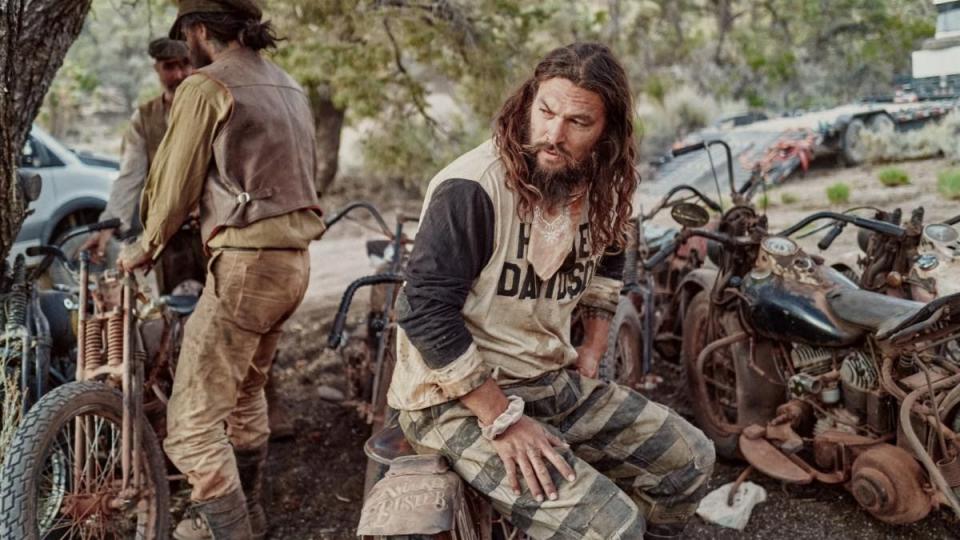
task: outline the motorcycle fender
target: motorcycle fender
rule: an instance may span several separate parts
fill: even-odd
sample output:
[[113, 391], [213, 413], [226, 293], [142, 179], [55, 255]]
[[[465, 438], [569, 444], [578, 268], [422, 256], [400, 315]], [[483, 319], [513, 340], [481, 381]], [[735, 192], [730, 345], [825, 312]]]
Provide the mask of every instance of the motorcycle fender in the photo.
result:
[[677, 287], [678, 290], [683, 290], [690, 286], [694, 286], [699, 289], [706, 290], [711, 290], [717, 277], [717, 270], [712, 268], [698, 268], [687, 273]]
[[457, 515], [465, 510], [462, 482], [458, 475], [450, 470], [444, 458], [438, 455], [414, 455], [397, 458], [393, 461], [385, 477], [374, 485], [364, 503], [357, 531], [358, 536], [428, 535], [453, 530]]

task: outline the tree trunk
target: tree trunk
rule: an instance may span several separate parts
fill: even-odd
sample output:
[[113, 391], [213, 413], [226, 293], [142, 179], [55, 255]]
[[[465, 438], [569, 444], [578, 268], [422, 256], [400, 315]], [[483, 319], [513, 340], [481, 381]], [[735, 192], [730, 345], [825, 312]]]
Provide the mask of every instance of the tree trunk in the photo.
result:
[[69, 48], [78, 35], [92, 0], [0, 0], [0, 100], [0, 261], [5, 260], [18, 233], [24, 217], [25, 205], [23, 194], [19, 191], [15, 172], [18, 159], [32, 123], [47, 91]]
[[332, 185], [338, 171], [338, 156], [345, 113], [343, 109], [337, 108], [332, 100], [332, 93], [328, 83], [322, 82], [310, 82], [306, 87], [315, 125], [317, 149], [317, 159], [316, 190], [320, 193], [326, 192]]

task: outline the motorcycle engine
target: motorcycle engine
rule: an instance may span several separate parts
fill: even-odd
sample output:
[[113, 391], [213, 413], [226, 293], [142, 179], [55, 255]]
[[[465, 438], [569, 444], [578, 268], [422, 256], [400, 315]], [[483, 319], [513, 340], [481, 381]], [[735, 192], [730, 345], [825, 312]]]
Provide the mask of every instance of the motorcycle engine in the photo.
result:
[[790, 361], [795, 373], [789, 380], [787, 386], [792, 398], [803, 398], [815, 400], [829, 415], [817, 411], [814, 435], [830, 430], [837, 430], [855, 433], [853, 426], [861, 424], [868, 415], [868, 400], [871, 392], [878, 384], [879, 374], [873, 362], [860, 351], [850, 351], [844, 356], [838, 371], [833, 369], [836, 350], [800, 344], [794, 344], [790, 354]]

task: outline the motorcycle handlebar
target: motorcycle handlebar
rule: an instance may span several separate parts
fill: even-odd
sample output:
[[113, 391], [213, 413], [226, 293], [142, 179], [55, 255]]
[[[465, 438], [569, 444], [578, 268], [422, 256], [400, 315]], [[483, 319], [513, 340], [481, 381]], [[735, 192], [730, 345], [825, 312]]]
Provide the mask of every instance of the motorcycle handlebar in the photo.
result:
[[834, 225], [828, 233], [819, 241], [817, 245], [820, 250], [825, 250], [829, 248], [838, 236], [842, 233], [843, 229], [846, 224], [841, 222]]
[[356, 280], [348, 286], [343, 295], [330, 333], [328, 337], [328, 346], [333, 349], [339, 348], [343, 339], [343, 331], [350, 306], [354, 295], [359, 288], [366, 286], [388, 283], [400, 284], [403, 280], [399, 274], [389, 273], [385, 273], [360, 278]]
[[662, 263], [682, 244], [691, 236], [698, 236], [730, 246], [734, 246], [747, 245], [752, 243], [749, 239], [744, 240], [721, 233], [702, 229], [684, 229], [676, 238], [666, 245], [652, 257], [643, 263], [645, 269], [650, 270]]
[[651, 218], [666, 206], [672, 196], [681, 191], [689, 191], [711, 209], [717, 212], [722, 212], [722, 206], [715, 201], [707, 196], [697, 189], [691, 186], [685, 184], [681, 184], [671, 188], [654, 209], [652, 212], [643, 216], [645, 220]]
[[891, 223], [834, 212], [824, 211], [812, 214], [804, 218], [795, 224], [780, 232], [777, 236], [789, 236], [795, 233], [812, 222], [824, 219], [832, 219], [836, 221], [852, 224], [859, 227], [890, 236], [901, 238], [906, 234], [904, 229]]
[[354, 201], [339, 210], [332, 216], [324, 220], [324, 224], [328, 229], [339, 221], [351, 212], [359, 208], [364, 208], [372, 215], [385, 235], [389, 238], [393, 236], [382, 215], [373, 204], [365, 201]]
[[702, 141], [697, 143], [679, 148], [673, 149], [671, 153], [673, 157], [678, 157], [706, 148], [706, 144]]

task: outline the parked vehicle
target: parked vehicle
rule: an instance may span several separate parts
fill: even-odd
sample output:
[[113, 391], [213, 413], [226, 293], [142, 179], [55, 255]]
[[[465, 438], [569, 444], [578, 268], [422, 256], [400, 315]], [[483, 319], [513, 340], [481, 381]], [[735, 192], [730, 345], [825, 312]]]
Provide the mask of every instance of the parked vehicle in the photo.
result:
[[[32, 213], [25, 220], [8, 259], [11, 263], [15, 257], [31, 246], [55, 244], [66, 231], [78, 226], [97, 222], [108, 201], [112, 183], [120, 167], [117, 162], [87, 153], [75, 153], [38, 127], [34, 126], [24, 146], [20, 160], [20, 170], [28, 174], [37, 174], [42, 177], [43, 186], [39, 199], [31, 204]], [[35, 258], [27, 258], [30, 266], [40, 261]]]
[[[655, 377], [651, 372], [655, 358], [679, 365], [682, 328], [686, 309], [696, 292], [708, 286], [711, 272], [701, 269], [708, 260], [708, 244], [703, 238], [688, 237], [669, 252], [662, 251], [677, 240], [682, 230], [655, 225], [649, 221], [666, 208], [674, 212], [689, 208], [688, 201], [695, 200], [721, 215], [724, 210], [719, 181], [714, 173], [717, 191], [716, 200], [691, 185], [681, 184], [674, 186], [648, 211], [638, 216], [626, 255], [623, 295], [611, 323], [611, 331], [606, 352], [601, 362], [600, 373], [601, 378], [630, 386], [651, 386], [656, 383], [645, 379]], [[735, 188], [730, 146], [723, 140], [713, 140], [673, 151], [676, 157], [717, 146], [721, 146], [726, 155], [727, 178], [734, 203], [748, 206], [756, 191], [764, 185], [759, 166], [753, 169], [749, 178], [739, 190]]]
[[960, 449], [956, 432], [960, 427], [960, 362], [956, 342], [960, 335], [960, 295], [945, 296], [925, 304], [861, 289], [818, 257], [808, 255], [788, 236], [817, 221], [830, 219], [890, 237], [905, 237], [905, 230], [891, 223], [832, 212], [818, 212], [777, 234], [768, 232], [766, 219], [747, 204], [736, 204], [724, 214], [715, 230], [703, 228], [709, 217], [703, 208], [689, 203], [673, 215], [685, 227], [674, 242], [662, 249], [664, 259], [684, 240], [697, 235], [712, 242], [708, 254], [717, 268], [699, 270], [712, 273], [709, 285], [696, 293], [685, 314], [682, 350], [697, 423], [714, 442], [720, 456], [744, 458], [760, 472], [789, 483], [821, 482], [846, 486], [862, 506], [876, 518], [889, 523], [917, 522], [942, 503], [960, 516], [955, 465]]
[[[18, 362], [13, 367], [29, 374], [37, 389], [30, 397], [40, 397], [27, 410], [5, 455], [0, 481], [0, 538], [130, 538], [163, 539], [169, 538], [169, 475], [159, 441], [164, 437], [167, 397], [170, 393], [185, 320], [197, 302], [196, 296], [165, 296], [153, 300], [140, 293], [134, 275], [110, 270], [92, 275], [87, 251], [80, 254], [79, 269], [58, 246], [29, 247], [26, 253], [42, 261], [27, 275], [23, 255], [18, 257], [15, 276], [30, 275], [29, 281], [15, 277], [12, 295], [22, 290], [21, 283], [33, 283], [56, 258], [71, 272], [77, 272], [79, 286], [56, 284], [54, 301], [44, 304], [32, 285], [27, 285], [35, 301], [27, 306], [28, 323], [6, 328], [3, 352]], [[69, 230], [61, 236], [61, 242], [98, 230], [117, 227], [114, 220]], [[10, 339], [20, 335], [20, 351], [10, 347]]]

